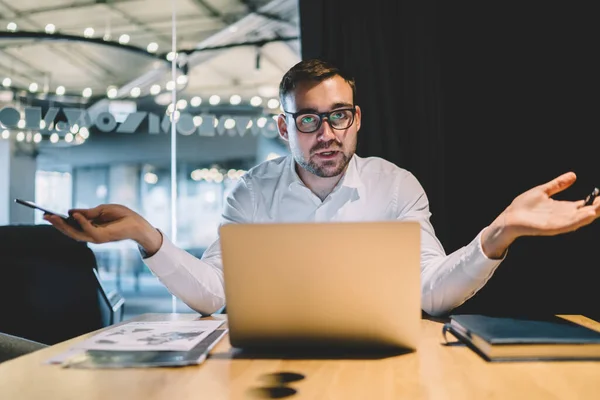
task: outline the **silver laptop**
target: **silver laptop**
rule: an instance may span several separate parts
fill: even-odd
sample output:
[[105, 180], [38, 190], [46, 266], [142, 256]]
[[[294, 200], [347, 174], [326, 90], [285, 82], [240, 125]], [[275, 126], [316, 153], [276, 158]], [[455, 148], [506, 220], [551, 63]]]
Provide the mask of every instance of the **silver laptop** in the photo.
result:
[[238, 348], [289, 348], [308, 347], [393, 348], [416, 349], [421, 319], [420, 282], [420, 227], [418, 222], [383, 222], [288, 223], [268, 224], [229, 224], [221, 227], [220, 234], [223, 262], [227, 313], [231, 345]]

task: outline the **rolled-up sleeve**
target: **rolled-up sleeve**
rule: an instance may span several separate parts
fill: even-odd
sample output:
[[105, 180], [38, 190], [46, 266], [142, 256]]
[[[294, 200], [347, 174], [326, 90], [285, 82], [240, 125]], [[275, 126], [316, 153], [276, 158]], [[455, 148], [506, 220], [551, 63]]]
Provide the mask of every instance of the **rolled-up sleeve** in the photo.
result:
[[[167, 236], [163, 234], [163, 242], [160, 249], [153, 255], [142, 260], [165, 287], [173, 294], [194, 310], [204, 315], [213, 313], [225, 305], [224, 283], [220, 241], [216, 240], [207, 248], [200, 259], [173, 244]], [[251, 221], [253, 210], [253, 195], [250, 182], [242, 177], [225, 202], [221, 225], [229, 223], [242, 223]]]
[[429, 314], [436, 316], [442, 315], [461, 305], [479, 291], [491, 277], [506, 255], [501, 259], [491, 259], [486, 256], [482, 248], [481, 241], [482, 229], [470, 243], [447, 255], [438, 238], [430, 221], [431, 214], [426, 193], [416, 178], [408, 172], [400, 178], [398, 183], [397, 200], [398, 220], [407, 220], [418, 221], [421, 226], [421, 297], [422, 309]]

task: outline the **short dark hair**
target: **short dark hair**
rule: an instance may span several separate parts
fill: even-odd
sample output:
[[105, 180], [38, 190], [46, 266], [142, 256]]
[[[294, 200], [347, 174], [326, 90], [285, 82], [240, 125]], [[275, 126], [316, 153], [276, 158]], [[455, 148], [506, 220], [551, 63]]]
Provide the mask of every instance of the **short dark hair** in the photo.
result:
[[300, 83], [308, 81], [321, 82], [335, 76], [340, 76], [349, 84], [352, 90], [353, 102], [355, 101], [356, 91], [356, 87], [354, 78], [339, 68], [328, 62], [320, 59], [308, 59], [299, 62], [292, 67], [286, 72], [281, 81], [279, 87], [279, 95], [282, 106], [284, 101], [284, 97], [293, 91]]

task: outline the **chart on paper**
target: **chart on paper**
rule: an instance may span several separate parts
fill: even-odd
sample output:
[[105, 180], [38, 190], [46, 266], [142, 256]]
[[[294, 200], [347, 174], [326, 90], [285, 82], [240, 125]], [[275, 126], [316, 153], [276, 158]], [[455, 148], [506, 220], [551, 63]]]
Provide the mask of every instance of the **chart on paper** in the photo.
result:
[[191, 349], [224, 323], [224, 320], [198, 321], [171, 321], [149, 322], [131, 322], [106, 330], [87, 339], [75, 347], [88, 350], [143, 351], [187, 351]]

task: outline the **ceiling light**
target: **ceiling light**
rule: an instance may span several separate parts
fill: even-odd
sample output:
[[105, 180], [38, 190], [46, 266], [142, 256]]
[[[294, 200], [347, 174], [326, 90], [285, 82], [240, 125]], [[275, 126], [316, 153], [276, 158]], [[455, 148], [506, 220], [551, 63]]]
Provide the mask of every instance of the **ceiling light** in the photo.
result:
[[168, 61], [173, 61], [176, 55], [177, 57], [178, 55], [178, 53], [170, 52], [169, 52], [166, 57]]
[[7, 129], [3, 130], [2, 134], [2, 138], [4, 139], [8, 139], [10, 137], [10, 133]]
[[170, 93], [166, 92], [164, 92], [155, 96], [154, 99], [155, 103], [159, 105], [164, 106], [168, 105], [171, 101], [172, 97]]
[[155, 173], [149, 172], [147, 172], [144, 176], [144, 181], [149, 184], [156, 184], [158, 181], [158, 177]]
[[82, 96], [86, 98], [87, 98], [91, 97], [92, 93], [92, 89], [88, 87], [89, 88], [85, 88], [82, 92]]
[[119, 40], [118, 40], [120, 44], [125, 44], [129, 43], [130, 39], [130, 36], [126, 34], [122, 34], [119, 38]]
[[66, 90], [64, 86], [58, 86], [56, 89], [56, 95], [61, 96], [65, 94]]
[[220, 97], [217, 95], [213, 95], [209, 97], [209, 102], [211, 105], [215, 105], [219, 104], [220, 100]]
[[22, 132], [18, 132], [16, 136], [16, 140], [20, 142], [24, 140], [25, 138], [25, 134]]
[[20, 129], [24, 129], [26, 125], [26, 124], [25, 120], [21, 119], [20, 119], [17, 124], [17, 127]]
[[173, 81], [168, 81], [166, 85], [166, 89], [170, 91], [174, 89], [175, 87], [175, 85]]
[[186, 100], [184, 99], [179, 99], [181, 100], [177, 101], [177, 109], [178, 109], [182, 110], [186, 108], [188, 104]]
[[225, 120], [224, 125], [225, 129], [232, 129], [235, 127], [236, 123], [234, 119], [230, 118], [229, 118]]
[[89, 132], [88, 128], [84, 127], [81, 127], [79, 134], [83, 139], [87, 139], [89, 136]]
[[190, 105], [194, 107], [197, 107], [201, 105], [202, 101], [201, 97], [197, 96], [194, 96], [190, 101]]
[[251, 105], [257, 107], [261, 105], [263, 100], [262, 99], [260, 96], [253, 96], [250, 101]]
[[185, 75], [181, 75], [177, 77], [177, 84], [182, 85], [186, 84], [188, 81], [188, 77]]
[[2, 84], [5, 87], [10, 87], [12, 83], [11, 79], [7, 77], [3, 79]]
[[111, 99], [116, 98], [118, 93], [118, 91], [116, 87], [115, 86], [111, 86], [107, 88], [107, 97]]
[[71, 133], [67, 133], [64, 138], [65, 142], [69, 143], [73, 141], [73, 134]]
[[50, 139], [51, 143], [57, 143], [59, 139], [59, 137], [57, 133], [53, 133], [52, 135], [51, 133]]
[[37, 91], [38, 89], [38, 84], [34, 82], [29, 85], [29, 91], [32, 92], [32, 93]]
[[161, 90], [161, 86], [157, 84], [153, 84], [150, 89], [150, 93], [153, 95], [155, 95], [159, 94]]
[[135, 98], [135, 97], [139, 97], [141, 93], [141, 89], [139, 87], [135, 87], [131, 89], [130, 94], [131, 96]]
[[257, 121], [257, 125], [259, 128], [263, 128], [266, 124], [267, 120], [265, 117], [259, 117]]
[[48, 34], [52, 34], [55, 33], [56, 28], [54, 24], [47, 24], [45, 28], [45, 32]]
[[158, 49], [158, 44], [154, 42], [150, 42], [147, 47], [147, 51], [151, 53], [155, 53]]
[[241, 103], [241, 96], [235, 94], [230, 97], [230, 104], [235, 105], [237, 105]]
[[40, 143], [42, 139], [42, 137], [41, 133], [37, 132], [39, 133], [35, 133], [33, 137], [33, 141], [36, 143]]
[[89, 38], [93, 37], [93, 36], [95, 32], [93, 28], [91, 27], [89, 27], [84, 30], [84, 37]]
[[268, 108], [273, 109], [277, 108], [279, 105], [279, 101], [277, 99], [271, 98], [267, 103]]
[[14, 32], [17, 30], [17, 24], [13, 22], [9, 22], [6, 27], [7, 31]]
[[202, 124], [203, 120], [204, 119], [200, 116], [194, 116], [193, 118], [193, 122], [196, 127], [200, 126]]

